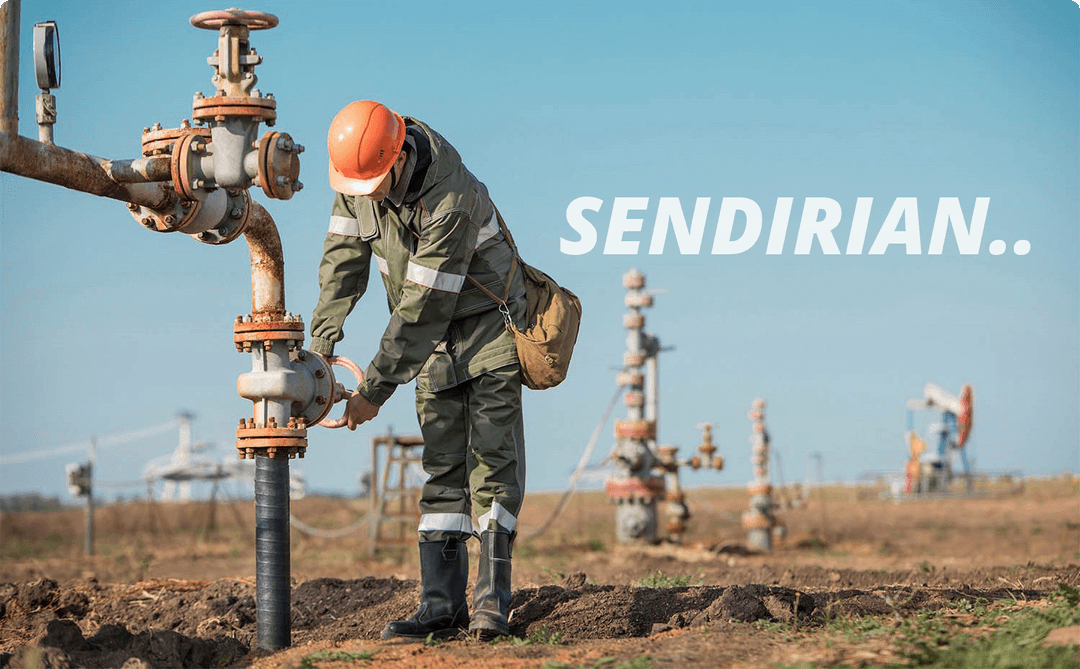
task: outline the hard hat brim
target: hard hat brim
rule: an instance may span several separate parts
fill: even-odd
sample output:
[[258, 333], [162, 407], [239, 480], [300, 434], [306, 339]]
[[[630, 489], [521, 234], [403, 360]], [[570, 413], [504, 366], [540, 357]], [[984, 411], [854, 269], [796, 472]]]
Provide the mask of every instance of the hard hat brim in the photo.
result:
[[[370, 179], [360, 179], [347, 177], [337, 170], [331, 161], [329, 165], [329, 182], [332, 189], [337, 192], [347, 195], [365, 196], [374, 192], [389, 173], [390, 169], [380, 175]], [[393, 163], [389, 166], [392, 170]]]

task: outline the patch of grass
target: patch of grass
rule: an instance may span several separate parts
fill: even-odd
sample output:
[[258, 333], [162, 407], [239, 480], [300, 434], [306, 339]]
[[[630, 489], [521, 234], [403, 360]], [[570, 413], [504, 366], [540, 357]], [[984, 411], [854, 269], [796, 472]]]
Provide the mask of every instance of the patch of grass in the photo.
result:
[[879, 637], [890, 633], [893, 628], [879, 618], [870, 617], [837, 616], [830, 619], [827, 623], [827, 627], [841, 634], [851, 641], [863, 641], [873, 637]]
[[703, 579], [699, 576], [696, 583], [691, 582], [693, 577], [685, 574], [680, 574], [668, 575], [658, 571], [635, 582], [634, 585], [641, 588], [663, 588], [686, 587], [692, 585], [702, 585]]
[[1061, 584], [1050, 597], [1050, 606], [1046, 608], [1030, 608], [992, 619], [985, 600], [976, 600], [959, 604], [978, 618], [981, 624], [993, 623], [997, 627], [989, 633], [979, 636], [965, 631], [975, 626], [969, 625], [961, 627], [940, 616], [940, 612], [925, 612], [913, 620], [907, 621], [900, 627], [902, 654], [907, 662], [888, 666], [894, 667], [915, 666], [939, 669], [1007, 669], [1015, 667], [1038, 667], [1050, 669], [1071, 669], [1076, 666], [1076, 649], [1069, 646], [1042, 647], [1039, 643], [1052, 629], [1080, 624], [1080, 588]]
[[440, 645], [442, 642], [442, 640], [435, 637], [434, 633], [429, 633], [426, 637], [424, 641], [425, 646], [430, 647], [434, 647]]
[[330, 662], [355, 662], [359, 661], [370, 662], [375, 654], [375, 651], [367, 651], [353, 652], [334, 650], [326, 650], [324, 649], [305, 656], [301, 659], [300, 665], [301, 669], [314, 669], [315, 663]]
[[561, 645], [563, 642], [560, 632], [551, 632], [545, 625], [538, 629], [534, 629], [527, 637], [503, 636], [499, 636], [490, 641], [488, 645], [495, 645], [501, 643], [506, 643], [513, 646], [546, 645]]
[[920, 570], [926, 573], [932, 573], [936, 571], [936, 567], [925, 560], [920, 562], [918, 566]]
[[559, 582], [564, 581], [566, 577], [566, 573], [561, 571], [556, 570], [549, 567], [543, 567], [542, 570], [546, 575], [554, 581]]
[[587, 542], [587, 548], [591, 551], [597, 552], [599, 551], [603, 551], [605, 547], [604, 541], [597, 539], [592, 539]]
[[786, 622], [762, 619], [751, 622], [751, 625], [758, 630], [772, 632], [786, 632], [792, 630], [792, 625]]

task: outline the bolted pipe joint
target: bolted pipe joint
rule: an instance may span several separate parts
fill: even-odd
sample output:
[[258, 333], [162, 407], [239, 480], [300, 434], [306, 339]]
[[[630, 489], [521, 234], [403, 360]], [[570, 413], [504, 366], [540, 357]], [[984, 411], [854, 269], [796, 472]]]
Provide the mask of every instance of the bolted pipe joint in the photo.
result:
[[244, 232], [248, 224], [251, 201], [248, 192], [239, 190], [214, 190], [200, 200], [184, 200], [173, 196], [164, 207], [155, 208], [128, 203], [128, 208], [134, 219], [144, 227], [154, 232], [183, 232], [204, 243], [218, 245], [233, 241]]

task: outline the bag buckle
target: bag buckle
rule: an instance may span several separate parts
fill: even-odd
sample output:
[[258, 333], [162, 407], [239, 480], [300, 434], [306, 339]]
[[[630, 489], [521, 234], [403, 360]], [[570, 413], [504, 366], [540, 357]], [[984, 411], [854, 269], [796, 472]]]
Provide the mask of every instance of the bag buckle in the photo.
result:
[[498, 308], [500, 312], [503, 316], [506, 324], [507, 329], [512, 331], [516, 329], [512, 320], [510, 312], [508, 306], [505, 302], [500, 302]]

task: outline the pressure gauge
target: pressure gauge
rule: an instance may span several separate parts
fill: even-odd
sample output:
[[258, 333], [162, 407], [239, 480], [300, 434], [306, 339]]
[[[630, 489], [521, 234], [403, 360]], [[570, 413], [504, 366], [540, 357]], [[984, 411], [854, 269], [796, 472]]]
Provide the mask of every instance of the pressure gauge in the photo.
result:
[[53, 20], [35, 23], [33, 36], [35, 69], [38, 86], [44, 91], [60, 87], [61, 75], [61, 64], [59, 40], [57, 25]]

